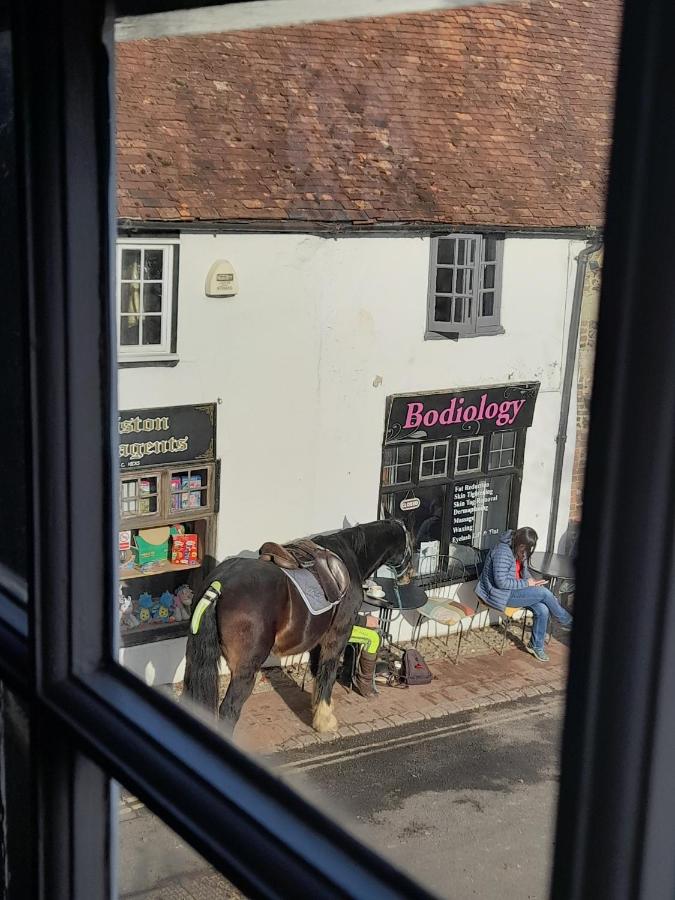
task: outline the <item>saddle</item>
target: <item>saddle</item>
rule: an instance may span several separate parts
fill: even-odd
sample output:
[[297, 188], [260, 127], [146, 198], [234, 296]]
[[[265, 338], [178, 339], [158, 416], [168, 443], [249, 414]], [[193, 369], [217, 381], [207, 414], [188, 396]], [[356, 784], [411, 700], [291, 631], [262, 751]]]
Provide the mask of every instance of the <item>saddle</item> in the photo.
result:
[[284, 569], [308, 569], [316, 578], [328, 601], [332, 604], [340, 602], [345, 596], [350, 585], [349, 573], [343, 561], [334, 553], [308, 539], [300, 539], [286, 545], [270, 542], [264, 543], [259, 551], [260, 559], [269, 561]]

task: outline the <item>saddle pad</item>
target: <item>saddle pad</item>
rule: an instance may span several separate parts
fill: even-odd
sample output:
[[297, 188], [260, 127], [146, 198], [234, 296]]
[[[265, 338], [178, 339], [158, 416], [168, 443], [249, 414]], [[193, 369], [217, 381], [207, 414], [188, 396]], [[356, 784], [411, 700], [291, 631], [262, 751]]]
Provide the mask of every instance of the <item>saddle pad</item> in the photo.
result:
[[315, 616], [323, 614], [331, 610], [339, 601], [332, 603], [328, 601], [316, 577], [307, 569], [302, 568], [296, 569], [279, 568], [281, 572], [293, 582], [304, 602], [310, 614]]

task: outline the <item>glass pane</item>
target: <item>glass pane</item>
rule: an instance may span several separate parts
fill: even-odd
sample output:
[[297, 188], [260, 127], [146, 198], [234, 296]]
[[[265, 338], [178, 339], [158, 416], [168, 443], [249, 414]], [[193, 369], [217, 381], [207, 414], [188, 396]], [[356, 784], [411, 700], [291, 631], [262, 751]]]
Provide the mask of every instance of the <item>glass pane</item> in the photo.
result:
[[163, 287], [161, 283], [144, 284], [144, 312], [149, 313], [162, 312], [162, 293]]
[[456, 294], [465, 294], [465, 275], [467, 274], [467, 270], [461, 269], [456, 270]]
[[390, 466], [396, 463], [398, 448], [386, 448], [383, 452], [383, 464], [386, 466]]
[[121, 279], [140, 279], [141, 275], [141, 249], [122, 249], [121, 256]]
[[116, 783], [113, 795], [116, 804], [118, 849], [115, 855], [117, 862], [118, 900], [240, 900], [246, 896], [210, 865], [166, 824], [153, 813], [136, 797]]
[[439, 322], [448, 322], [452, 321], [453, 300], [450, 298], [437, 296], [435, 299], [435, 320]]
[[397, 468], [397, 472], [396, 483], [406, 483], [410, 481], [412, 476], [412, 468], [411, 464], [405, 464]]
[[133, 313], [138, 314], [140, 311], [140, 285], [137, 281], [133, 283], [124, 283], [120, 285], [121, 305], [121, 313]]
[[442, 293], [452, 293], [453, 289], [453, 278], [454, 270], [450, 268], [438, 268], [436, 274], [436, 291]]
[[[497, 12], [519, 40], [517, 59], [494, 24], [496, 12], [478, 4], [468, 11], [451, 8], [384, 18], [219, 33], [220, 9], [212, 33], [160, 36], [141, 17], [120, 22], [115, 49], [119, 135], [117, 212], [149, 233], [159, 220], [180, 248], [181, 277], [177, 283], [177, 366], [121, 366], [117, 377], [120, 404], [136, 427], [125, 439], [141, 459], [121, 459], [140, 481], [161, 469], [157, 511], [130, 529], [132, 554], [139, 529], [184, 527], [161, 539], [161, 567], [143, 573], [121, 568], [122, 664], [141, 678], [185, 699], [195, 687], [183, 684], [188, 644], [189, 618], [217, 566], [231, 557], [255, 568], [259, 546], [371, 522], [379, 506], [407, 523], [415, 549], [414, 565], [435, 573], [452, 540], [488, 548], [508, 526], [533, 525], [543, 546], [549, 525], [557, 423], [545, 411], [560, 408], [571, 291], [582, 232], [599, 233], [615, 56], [619, 23], [594, 30], [554, 4], [508, 4]], [[526, 654], [518, 629], [499, 656], [501, 633], [450, 605], [448, 625], [424, 617], [418, 648], [436, 675], [432, 684], [399, 691], [384, 681], [370, 698], [351, 690], [348, 647], [333, 694], [335, 736], [314, 730], [307, 646], [297, 656], [270, 656], [249, 685], [233, 737], [237, 745], [266, 759], [321, 806], [438, 893], [486, 898], [545, 896], [557, 767], [556, 740], [519, 721], [520, 733], [493, 728], [458, 760], [449, 740], [432, 752], [425, 731], [445, 703], [467, 703], [497, 684], [564, 684], [565, 645], [554, 636], [549, 668]], [[595, 308], [589, 273], [579, 346], [579, 385], [562, 474], [556, 550], [563, 536], [582, 463]], [[388, 617], [367, 599], [353, 614], [391, 637], [376, 652], [385, 667], [412, 643], [416, 611]], [[173, 316], [173, 291], [165, 289], [161, 304], [150, 282], [173, 286], [172, 253], [165, 253], [161, 275], [150, 243], [141, 262], [143, 312]], [[228, 261], [240, 291], [230, 299], [207, 299], [209, 268]], [[193, 569], [171, 562], [174, 540], [197, 534], [204, 566]], [[461, 45], [481, 66], [434, 67], [429, 48]], [[467, 550], [467, 576], [452, 595], [433, 595], [475, 609], [475, 557]], [[507, 229], [508, 237], [429, 238], [430, 229]], [[504, 300], [505, 334], [465, 341], [475, 322], [494, 323]], [[224, 658], [208, 670], [218, 687], [212, 715], [233, 683]], [[497, 431], [489, 461], [520, 483], [475, 474]], [[461, 340], [424, 341], [424, 320], [434, 319]], [[545, 763], [520, 789], [518, 762], [532, 752]], [[517, 457], [503, 428], [520, 429], [528, 457]], [[221, 460], [223, 472], [207, 487], [194, 473]], [[451, 93], [472, 117], [458, 127], [455, 104], [428, 100]], [[497, 820], [509, 842], [476, 840]], [[521, 139], [532, 121], [545, 123], [524, 153]], [[588, 187], [581, 193], [557, 172], [561, 165]], [[199, 425], [198, 408], [214, 403], [209, 429]], [[582, 105], [572, 87], [592, 77]], [[228, 603], [218, 597], [207, 608], [224, 616]], [[224, 647], [241, 620], [221, 627]], [[437, 135], [449, 135], [457, 149], [439, 148]], [[501, 142], [494, 141], [494, 109], [499, 109]], [[458, 621], [463, 622], [464, 638], [456, 667]], [[150, 507], [153, 492], [126, 499]], [[386, 718], [391, 755], [379, 743]], [[271, 599], [254, 591], [253, 612]], [[483, 728], [484, 707], [470, 724]], [[602, 125], [581, 136], [589, 119]], [[580, 455], [572, 483], [575, 439]], [[261, 636], [256, 624], [245, 650]], [[482, 782], [475, 783], [477, 753]]]
[[496, 247], [497, 243], [496, 238], [488, 236], [484, 240], [484, 257], [485, 261], [496, 261]]
[[439, 264], [453, 265], [455, 262], [455, 239], [439, 239], [438, 244], [438, 253], [437, 260]]
[[161, 280], [163, 275], [163, 263], [164, 251], [160, 249], [144, 249], [144, 280]]
[[413, 449], [412, 445], [406, 444], [408, 445], [403, 445], [397, 448], [397, 458], [399, 462], [410, 462], [412, 459]]
[[28, 456], [25, 438], [27, 424], [25, 372], [26, 361], [24, 315], [24, 286], [22, 282], [18, 201], [16, 187], [17, 172], [15, 158], [16, 133], [13, 97], [12, 46], [9, 32], [0, 30], [0, 242], [2, 265], [2, 352], [0, 356], [0, 378], [3, 388], [3, 418], [7, 424], [0, 447], [0, 469], [3, 473], [0, 509], [0, 562], [21, 575], [26, 575], [30, 545], [27, 533], [27, 478], [26, 463]]
[[162, 320], [160, 316], [144, 316], [143, 321], [143, 339], [142, 343], [145, 345], [156, 345], [161, 343], [162, 335], [161, 336]]
[[139, 320], [137, 316], [126, 316], [122, 315], [120, 321], [120, 342], [122, 346], [139, 345]]

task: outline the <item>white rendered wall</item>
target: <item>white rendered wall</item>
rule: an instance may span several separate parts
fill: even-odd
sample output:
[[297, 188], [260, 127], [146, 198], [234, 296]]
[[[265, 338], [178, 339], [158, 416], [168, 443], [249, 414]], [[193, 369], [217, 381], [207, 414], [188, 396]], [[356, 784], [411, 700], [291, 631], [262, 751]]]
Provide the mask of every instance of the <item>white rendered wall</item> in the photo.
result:
[[[584, 243], [560, 238], [510, 238], [505, 241], [502, 299], [503, 335], [461, 340], [424, 340], [430, 239], [392, 236], [328, 239], [304, 235], [183, 235], [180, 240], [177, 367], [120, 369], [119, 404], [122, 409], [219, 401], [217, 455], [222, 460], [221, 497], [216, 556], [220, 557], [258, 548], [265, 539], [286, 539], [376, 517], [386, 395], [535, 380], [542, 381], [533, 424], [528, 433], [519, 520], [546, 536], [548, 522], [565, 347], [577, 256]], [[146, 677], [154, 665], [156, 683], [181, 666], [182, 641], [171, 641], [123, 651], [125, 662]], [[204, 292], [205, 277], [214, 260], [224, 258], [233, 263], [239, 282], [239, 295], [230, 299], [207, 299]], [[575, 407], [571, 411], [559, 520], [560, 533], [566, 526], [574, 445]], [[171, 655], [171, 661], [153, 662], [162, 653]]]

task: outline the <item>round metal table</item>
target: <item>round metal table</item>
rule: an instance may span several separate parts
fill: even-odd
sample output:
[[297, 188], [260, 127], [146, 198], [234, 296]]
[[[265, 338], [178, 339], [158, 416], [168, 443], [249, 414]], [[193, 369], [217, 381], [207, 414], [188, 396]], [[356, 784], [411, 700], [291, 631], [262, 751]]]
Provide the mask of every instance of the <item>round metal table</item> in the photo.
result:
[[385, 593], [385, 598], [375, 598], [368, 596], [364, 591], [364, 602], [368, 605], [375, 607], [380, 610], [378, 618], [382, 635], [389, 643], [393, 643], [391, 632], [391, 626], [394, 612], [401, 613], [407, 610], [413, 610], [421, 608], [427, 601], [427, 595], [420, 587], [413, 583], [398, 586], [398, 599], [395, 590], [396, 582], [395, 578], [378, 577], [373, 579]]

